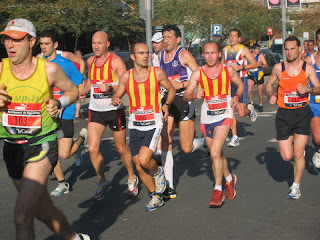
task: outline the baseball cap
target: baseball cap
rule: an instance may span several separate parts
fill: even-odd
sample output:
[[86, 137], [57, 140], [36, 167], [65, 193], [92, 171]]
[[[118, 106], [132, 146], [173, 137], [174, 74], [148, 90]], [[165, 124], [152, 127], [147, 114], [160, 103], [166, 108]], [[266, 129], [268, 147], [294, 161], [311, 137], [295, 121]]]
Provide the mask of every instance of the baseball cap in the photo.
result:
[[16, 19], [9, 21], [4, 31], [0, 32], [0, 35], [6, 35], [14, 39], [18, 39], [22, 38], [28, 34], [34, 37], [36, 37], [36, 30], [34, 26], [30, 21], [26, 19], [20, 18], [21, 19]]
[[160, 32], [156, 32], [151, 39], [151, 42], [155, 42], [158, 43], [162, 41], [163, 39], [162, 33]]

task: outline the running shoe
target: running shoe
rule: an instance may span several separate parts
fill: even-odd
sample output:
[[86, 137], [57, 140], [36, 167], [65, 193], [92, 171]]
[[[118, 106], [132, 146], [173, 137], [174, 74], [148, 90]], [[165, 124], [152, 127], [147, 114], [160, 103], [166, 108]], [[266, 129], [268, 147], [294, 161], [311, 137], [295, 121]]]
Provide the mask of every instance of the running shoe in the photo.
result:
[[263, 106], [261, 106], [259, 105], [258, 111], [261, 112], [263, 112]]
[[312, 161], [313, 164], [316, 168], [320, 168], [320, 153], [319, 152], [315, 152], [313, 156]]
[[158, 208], [159, 208], [164, 205], [164, 202], [161, 196], [162, 195], [155, 194], [157, 193], [152, 193], [151, 196], [151, 201], [146, 205], [145, 210], [149, 211], [153, 211], [157, 209]]
[[153, 176], [155, 183], [155, 190], [156, 194], [160, 195], [165, 191], [166, 187], [166, 181], [164, 173], [164, 168], [162, 167], [158, 167], [158, 173], [153, 175]]
[[300, 187], [296, 187], [292, 186], [290, 188], [290, 192], [288, 196], [289, 199], [296, 199], [296, 200], [300, 198], [301, 196]]
[[139, 192], [138, 187], [139, 180], [137, 176], [135, 176], [135, 179], [131, 180], [132, 179], [128, 179], [128, 197], [131, 198], [135, 197], [137, 196]]
[[252, 104], [248, 104], [247, 107], [251, 112], [249, 116], [250, 116], [252, 122], [255, 122], [257, 118], [257, 114], [255, 110], [253, 105]]
[[75, 161], [75, 165], [77, 166], [81, 166], [83, 162], [83, 158], [81, 153], [84, 148], [82, 144], [81, 144], [76, 152], [73, 156]]
[[228, 147], [234, 147], [239, 146], [240, 142], [239, 144], [239, 138], [235, 135], [233, 135], [229, 143], [228, 142]]
[[230, 200], [235, 198], [236, 194], [235, 185], [237, 181], [237, 178], [235, 174], [232, 174], [232, 181], [230, 182], [226, 182], [225, 185], [225, 197]]
[[81, 240], [90, 240], [91, 238], [86, 234], [79, 233], [77, 234]]
[[65, 194], [69, 193], [69, 183], [65, 182], [61, 182], [63, 183], [59, 183], [58, 187], [49, 194], [52, 196], [62, 196], [60, 195]]
[[223, 202], [224, 202], [225, 196], [223, 192], [224, 191], [220, 191], [216, 189], [215, 189], [213, 193], [213, 196], [210, 202], [209, 203], [210, 206], [215, 206], [219, 207], [222, 206]]
[[176, 191], [173, 189], [169, 187], [167, 187], [164, 192], [163, 191], [162, 197], [166, 199], [172, 199], [177, 197]]
[[87, 147], [88, 143], [88, 133], [86, 128], [82, 128], [79, 134], [79, 136], [80, 136], [84, 139], [83, 143], [82, 143], [84, 147]]
[[100, 182], [98, 185], [96, 192], [93, 197], [93, 200], [102, 200], [104, 196], [104, 192], [106, 191], [107, 193], [111, 188], [111, 184], [107, 181], [105, 182]]

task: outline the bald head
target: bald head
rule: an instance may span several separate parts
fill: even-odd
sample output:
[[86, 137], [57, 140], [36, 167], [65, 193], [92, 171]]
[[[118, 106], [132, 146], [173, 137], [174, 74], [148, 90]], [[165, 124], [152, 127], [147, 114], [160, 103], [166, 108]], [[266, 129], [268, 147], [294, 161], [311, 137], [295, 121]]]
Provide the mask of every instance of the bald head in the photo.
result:
[[108, 35], [106, 32], [102, 31], [98, 31], [94, 33], [92, 37], [92, 48], [95, 55], [95, 56], [99, 58], [100, 57], [104, 54], [107, 54], [108, 52], [108, 48], [110, 44], [109, 40], [108, 39]]
[[219, 44], [213, 41], [209, 41], [205, 43], [203, 47], [203, 52], [205, 52], [205, 49], [210, 46], [211, 48], [211, 46], [215, 48], [216, 50], [220, 51], [220, 49]]

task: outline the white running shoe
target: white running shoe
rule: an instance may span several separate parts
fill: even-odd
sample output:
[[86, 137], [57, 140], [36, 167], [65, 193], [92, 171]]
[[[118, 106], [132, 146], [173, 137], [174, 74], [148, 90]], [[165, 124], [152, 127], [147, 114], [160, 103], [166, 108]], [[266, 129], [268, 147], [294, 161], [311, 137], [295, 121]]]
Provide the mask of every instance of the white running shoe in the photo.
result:
[[139, 192], [138, 187], [139, 180], [137, 176], [135, 176], [135, 179], [131, 180], [132, 179], [128, 179], [128, 197], [131, 198], [135, 197], [137, 196]]
[[69, 183], [65, 182], [61, 183], [59, 183], [58, 187], [49, 194], [52, 196], [62, 196], [60, 195], [65, 194], [69, 193]]
[[83, 143], [82, 143], [85, 148], [88, 144], [88, 133], [86, 128], [82, 128], [79, 134], [79, 136], [83, 137], [84, 139]]
[[235, 135], [233, 135], [229, 143], [228, 142], [228, 147], [234, 147], [239, 146], [240, 142], [239, 144], [239, 138]]
[[77, 234], [80, 239], [83, 240], [91, 240], [89, 236], [86, 234], [79, 233]]
[[320, 153], [319, 152], [315, 152], [313, 156], [312, 161], [313, 164], [316, 168], [320, 168]]
[[301, 194], [300, 187], [296, 187], [292, 186], [290, 188], [290, 192], [288, 196], [289, 199], [296, 199], [296, 200], [300, 198], [301, 196]]
[[149, 211], [153, 211], [160, 207], [164, 205], [164, 202], [161, 196], [162, 195], [157, 195], [154, 193], [152, 193], [151, 196], [151, 201], [146, 205], [145, 210]]
[[162, 167], [158, 167], [158, 173], [153, 175], [154, 180], [155, 184], [155, 190], [156, 194], [160, 195], [165, 191], [166, 187], [166, 181], [164, 172], [164, 168]]
[[258, 116], [256, 111], [255, 110], [253, 105], [252, 104], [248, 104], [247, 107], [251, 112], [249, 116], [250, 116], [252, 122], [255, 122], [256, 121], [257, 117]]

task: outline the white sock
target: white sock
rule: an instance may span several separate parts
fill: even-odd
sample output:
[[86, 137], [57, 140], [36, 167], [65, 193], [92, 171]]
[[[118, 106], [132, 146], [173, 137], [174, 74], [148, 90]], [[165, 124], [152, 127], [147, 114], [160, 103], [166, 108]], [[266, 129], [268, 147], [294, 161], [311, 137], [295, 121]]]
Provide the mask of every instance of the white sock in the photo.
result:
[[173, 173], [174, 161], [172, 153], [172, 151], [165, 152], [163, 151], [161, 156], [162, 164], [162, 165], [164, 168], [165, 177], [168, 183], [170, 188], [174, 189], [173, 180]]
[[232, 175], [229, 173], [228, 177], [225, 178], [226, 182], [229, 182], [229, 184], [232, 180]]
[[204, 142], [204, 138], [194, 138], [193, 141], [193, 148], [192, 152], [193, 152], [198, 149], [199, 149], [203, 146]]
[[222, 191], [222, 185], [217, 186], [219, 185], [215, 185], [214, 189], [217, 190]]
[[297, 183], [293, 182], [292, 187], [297, 188], [301, 187], [300, 186], [300, 183]]
[[161, 155], [162, 154], [162, 150], [157, 150], [156, 154]]

